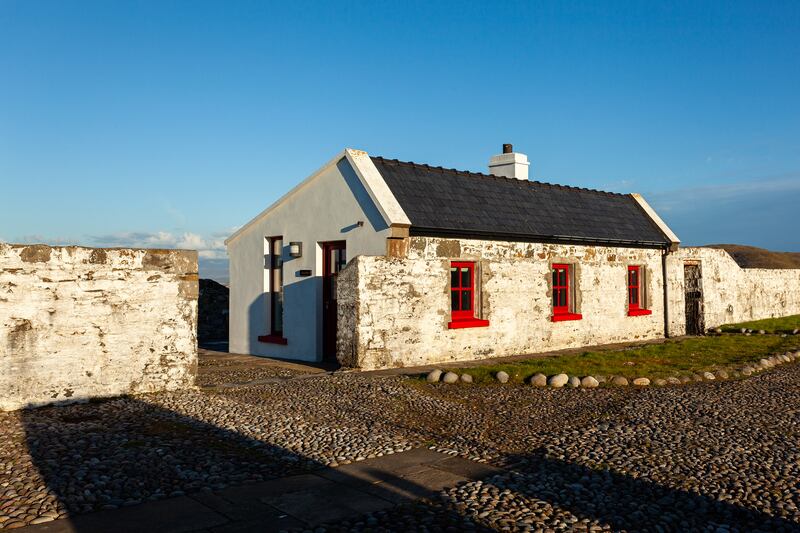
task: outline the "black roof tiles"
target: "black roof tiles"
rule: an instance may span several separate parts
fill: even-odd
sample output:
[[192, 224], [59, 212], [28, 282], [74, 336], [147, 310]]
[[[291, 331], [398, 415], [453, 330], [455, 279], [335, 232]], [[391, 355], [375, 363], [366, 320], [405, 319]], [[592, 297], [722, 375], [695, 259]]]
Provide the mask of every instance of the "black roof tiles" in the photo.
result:
[[412, 234], [493, 238], [509, 240], [554, 241], [582, 243], [621, 244], [662, 247], [671, 243], [632, 196], [582, 188], [495, 176], [376, 157], [371, 158], [410, 220]]

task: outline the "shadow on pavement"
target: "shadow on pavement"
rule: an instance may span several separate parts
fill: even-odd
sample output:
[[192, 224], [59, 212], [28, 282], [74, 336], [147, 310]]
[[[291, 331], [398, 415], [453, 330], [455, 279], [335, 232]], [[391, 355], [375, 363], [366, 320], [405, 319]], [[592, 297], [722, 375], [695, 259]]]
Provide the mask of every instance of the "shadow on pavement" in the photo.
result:
[[505, 499], [517, 499], [520, 507], [538, 508], [545, 504], [618, 530], [694, 531], [723, 526], [740, 531], [800, 531], [798, 523], [720, 501], [705, 495], [671, 488], [649, 481], [551, 458], [539, 452], [512, 458], [510, 472], [420, 449], [392, 456], [392, 469], [376, 468], [377, 462], [355, 463], [332, 469], [299, 454], [136, 399], [124, 398], [88, 404], [21, 411], [31, 460], [51, 497], [27, 497], [16, 506], [37, 517], [66, 510], [71, 518], [32, 526], [29, 531], [237, 531], [274, 531], [339, 523], [352, 524], [355, 517], [385, 510], [398, 531], [407, 527], [401, 519], [392, 520], [392, 513], [407, 513], [411, 507], [428, 507], [429, 514], [437, 514], [436, 528], [459, 528], [468, 522], [473, 530], [500, 527], [495, 515], [501, 507], [479, 518], [480, 506], [470, 509], [451, 491], [446, 497], [409, 503], [468, 480], [483, 479], [483, 486], [509, 491]]

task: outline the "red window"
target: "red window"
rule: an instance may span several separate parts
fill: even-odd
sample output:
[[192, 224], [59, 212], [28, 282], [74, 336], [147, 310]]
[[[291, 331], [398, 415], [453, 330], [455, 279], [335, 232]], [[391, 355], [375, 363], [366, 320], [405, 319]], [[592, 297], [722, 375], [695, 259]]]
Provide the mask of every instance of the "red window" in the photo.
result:
[[570, 265], [564, 264], [554, 264], [552, 267], [552, 289], [553, 321], [578, 320], [582, 318], [581, 314], [571, 312], [570, 299]]
[[651, 311], [644, 308], [642, 302], [641, 266], [628, 266], [628, 279], [627, 283], [628, 297], [628, 312], [629, 316], [649, 315]]
[[450, 270], [451, 321], [448, 326], [452, 329], [471, 327], [488, 326], [490, 322], [476, 318], [474, 309], [475, 297], [475, 287], [474, 262], [452, 262]]

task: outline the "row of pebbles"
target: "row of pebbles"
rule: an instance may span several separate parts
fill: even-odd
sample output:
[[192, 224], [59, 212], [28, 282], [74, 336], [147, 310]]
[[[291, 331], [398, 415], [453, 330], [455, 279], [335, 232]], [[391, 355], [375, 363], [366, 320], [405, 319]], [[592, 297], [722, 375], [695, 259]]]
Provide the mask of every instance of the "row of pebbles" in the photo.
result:
[[[656, 378], [640, 377], [629, 379], [623, 376], [573, 376], [563, 373], [548, 376], [538, 372], [528, 379], [530, 385], [541, 388], [548, 387], [557, 389], [562, 387], [581, 388], [596, 388], [603, 384], [622, 387], [630, 385], [638, 387], [645, 387], [652, 384], [657, 386], [678, 385], [694, 382], [711, 381], [748, 377], [760, 371], [769, 369], [784, 363], [794, 362], [800, 355], [800, 351], [778, 354], [730, 371], [722, 369], [695, 373], [678, 377]], [[426, 375], [426, 382], [431, 383], [441, 382], [451, 384], [460, 382], [467, 383], [473, 383], [473, 377], [467, 373], [459, 375], [452, 371], [446, 372], [435, 368]], [[501, 383], [507, 383], [511, 377], [504, 371], [498, 371], [495, 375], [495, 379]]]

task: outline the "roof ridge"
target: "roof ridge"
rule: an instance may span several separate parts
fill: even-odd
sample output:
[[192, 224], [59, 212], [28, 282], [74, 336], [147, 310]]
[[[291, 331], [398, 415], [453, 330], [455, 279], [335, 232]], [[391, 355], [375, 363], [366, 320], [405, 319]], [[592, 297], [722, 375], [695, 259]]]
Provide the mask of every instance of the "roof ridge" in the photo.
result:
[[[487, 178], [499, 181], [511, 179], [503, 176], [499, 176], [477, 172], [456, 169], [439, 166], [433, 166], [423, 163], [416, 163], [412, 161], [402, 161], [397, 159], [387, 158], [380, 156], [369, 156], [372, 158], [391, 163], [414, 167], [422, 167], [427, 169], [466, 175], [473, 177]], [[514, 180], [520, 183], [565, 189], [590, 192], [599, 194], [615, 196], [629, 196], [629, 194], [601, 190], [583, 187], [546, 182], [535, 180]]]

